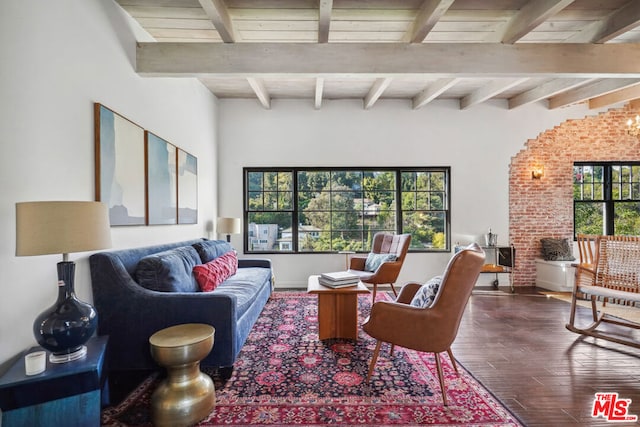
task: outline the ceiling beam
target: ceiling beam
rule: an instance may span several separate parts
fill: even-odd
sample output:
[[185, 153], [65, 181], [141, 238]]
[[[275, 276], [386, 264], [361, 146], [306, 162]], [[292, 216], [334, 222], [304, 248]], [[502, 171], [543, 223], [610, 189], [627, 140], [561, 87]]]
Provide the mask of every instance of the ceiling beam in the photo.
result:
[[576, 87], [581, 86], [593, 81], [595, 79], [589, 79], [576, 78], [572, 79], [554, 79], [534, 88], [514, 96], [508, 100], [508, 108], [512, 109], [548, 98], [558, 94], [562, 92], [570, 90]]
[[405, 36], [404, 40], [413, 43], [422, 43], [435, 25], [449, 8], [455, 0], [424, 0], [420, 9], [408, 32]]
[[464, 110], [472, 106], [483, 102], [529, 79], [527, 78], [518, 78], [512, 79], [497, 80], [490, 83], [463, 97], [460, 101], [460, 109]]
[[537, 0], [535, 1], [530, 1], [523, 6], [510, 21], [507, 26], [504, 34], [502, 38], [502, 43], [511, 44], [519, 40], [549, 18], [559, 12], [570, 4], [575, 0]]
[[597, 77], [640, 77], [640, 44], [627, 43], [605, 44], [547, 44], [519, 43], [510, 45], [490, 43], [429, 43], [417, 44], [395, 43], [327, 43], [323, 44], [301, 43], [170, 43], [142, 42], [137, 44], [136, 69], [140, 75], [164, 77], [243, 76], [303, 77], [349, 76], [355, 75], [382, 77], [431, 75], [438, 78], [455, 77]]
[[627, 5], [616, 11], [602, 20], [592, 23], [574, 36], [568, 39], [568, 42], [585, 43], [604, 43], [640, 25], [640, 1], [630, 1]]
[[586, 101], [591, 98], [601, 96], [614, 91], [619, 90], [632, 85], [640, 83], [639, 79], [611, 79], [607, 80], [602, 80], [592, 84], [574, 89], [549, 98], [549, 109], [554, 109]]
[[226, 6], [223, 0], [198, 0], [200, 4], [218, 32], [222, 40], [226, 43], [234, 43], [236, 40], [233, 25]]
[[319, 14], [318, 37], [318, 43], [327, 43], [329, 39], [329, 34], [331, 19], [332, 10], [333, 4], [333, 0], [319, 0]]
[[447, 78], [445, 79], [440, 79], [430, 85], [422, 91], [412, 99], [412, 104], [414, 111], [422, 107], [436, 98], [450, 88], [463, 79], [457, 78]]
[[271, 105], [271, 99], [269, 94], [264, 85], [264, 82], [260, 79], [252, 78], [250, 77], [246, 79], [260, 102], [265, 109], [270, 109]]
[[616, 91], [590, 99], [589, 102], [589, 109], [595, 109], [622, 102], [625, 102], [640, 98], [640, 84], [630, 86], [618, 91]]
[[378, 78], [372, 86], [369, 92], [366, 96], [363, 102], [364, 109], [370, 109], [375, 103], [392, 82], [392, 78]]
[[324, 82], [324, 78], [316, 78], [315, 85], [315, 93], [314, 108], [318, 110], [321, 108], [322, 100], [323, 96]]

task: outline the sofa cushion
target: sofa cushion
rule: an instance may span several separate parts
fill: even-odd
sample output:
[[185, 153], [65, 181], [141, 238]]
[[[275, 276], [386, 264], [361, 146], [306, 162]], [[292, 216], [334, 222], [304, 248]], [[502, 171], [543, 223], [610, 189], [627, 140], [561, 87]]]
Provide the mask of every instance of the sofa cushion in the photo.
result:
[[136, 268], [136, 281], [142, 286], [149, 289], [164, 292], [196, 292], [200, 289], [192, 273], [193, 267], [201, 263], [199, 255], [192, 246], [184, 246], [146, 256], [141, 259]]
[[225, 254], [233, 249], [229, 243], [223, 240], [207, 240], [194, 244], [193, 246], [199, 255], [202, 263], [207, 263], [216, 258]]
[[260, 267], [249, 267], [245, 268], [239, 268], [235, 274], [231, 276], [217, 287], [216, 292], [234, 297], [236, 308], [236, 316], [238, 320], [252, 307], [257, 297], [261, 294], [260, 290], [265, 286], [270, 286], [272, 275], [271, 269]]
[[411, 305], [416, 307], [425, 308], [430, 307], [434, 301], [442, 281], [442, 276], [435, 276], [422, 285], [420, 289], [416, 292], [410, 304]]
[[379, 268], [382, 263], [389, 261], [395, 261], [398, 257], [394, 254], [386, 254], [388, 253], [383, 254], [369, 253], [365, 262], [365, 270], [371, 272], [375, 272]]
[[204, 264], [194, 266], [193, 270], [196, 280], [200, 287], [200, 290], [204, 292], [209, 292], [215, 290], [218, 285], [224, 281], [230, 276], [236, 273], [238, 266], [238, 260], [234, 251], [230, 251], [225, 254], [214, 259]]

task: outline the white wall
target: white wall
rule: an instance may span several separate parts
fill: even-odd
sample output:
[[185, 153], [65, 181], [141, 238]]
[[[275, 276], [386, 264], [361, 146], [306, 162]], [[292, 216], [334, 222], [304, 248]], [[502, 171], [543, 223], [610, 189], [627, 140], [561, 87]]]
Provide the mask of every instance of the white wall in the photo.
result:
[[[36, 200], [94, 200], [94, 137], [93, 102], [99, 102], [197, 157], [199, 170], [199, 217], [197, 225], [112, 228], [113, 248], [134, 247], [206, 236], [205, 223], [216, 217], [216, 130], [217, 99], [196, 80], [162, 79], [143, 79], [134, 72], [136, 34], [143, 37], [118, 6], [112, 0], [59, 0], [52, 2], [29, 0], [3, 0], [0, 4], [0, 112], [0, 245], [0, 365], [34, 343], [31, 323], [39, 313], [56, 301], [56, 265], [61, 256], [15, 257], [15, 202]], [[76, 291], [79, 299], [92, 301], [87, 252], [70, 255], [77, 262]]]
[[[243, 167], [282, 166], [451, 166], [451, 218], [452, 244], [479, 239], [490, 228], [499, 235], [499, 244], [508, 244], [508, 175], [510, 160], [524, 145], [525, 141], [569, 118], [578, 118], [597, 113], [580, 106], [551, 111], [539, 103], [509, 111], [505, 101], [492, 101], [461, 111], [456, 101], [437, 101], [417, 111], [411, 109], [408, 101], [381, 100], [370, 110], [363, 110], [361, 101], [324, 101], [321, 110], [315, 110], [310, 100], [273, 100], [271, 110], [264, 110], [255, 100], [220, 100], [219, 129], [220, 133], [219, 162], [219, 208], [224, 215], [242, 217]], [[274, 262], [277, 287], [304, 287], [309, 274], [344, 268], [344, 256], [340, 255], [268, 255]], [[424, 280], [441, 272], [451, 254], [417, 253], [408, 255], [398, 283], [412, 280]], [[242, 237], [232, 236], [234, 246], [242, 249]], [[481, 283], [490, 283], [494, 275], [483, 275]]]

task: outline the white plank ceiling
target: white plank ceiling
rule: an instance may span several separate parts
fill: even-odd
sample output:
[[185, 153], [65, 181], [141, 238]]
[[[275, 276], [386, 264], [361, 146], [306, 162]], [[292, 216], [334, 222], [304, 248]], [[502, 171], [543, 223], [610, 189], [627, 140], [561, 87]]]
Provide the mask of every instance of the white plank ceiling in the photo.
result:
[[383, 99], [406, 99], [415, 110], [437, 99], [457, 99], [462, 110], [494, 98], [507, 99], [508, 109], [542, 100], [551, 109], [584, 102], [594, 109], [640, 98], [640, 0], [116, 0], [119, 5], [149, 33], [155, 41], [138, 43], [136, 72], [145, 77], [163, 76], [197, 78], [219, 98], [253, 98], [269, 109], [273, 99], [307, 99], [318, 109], [326, 99], [360, 99], [367, 110]]

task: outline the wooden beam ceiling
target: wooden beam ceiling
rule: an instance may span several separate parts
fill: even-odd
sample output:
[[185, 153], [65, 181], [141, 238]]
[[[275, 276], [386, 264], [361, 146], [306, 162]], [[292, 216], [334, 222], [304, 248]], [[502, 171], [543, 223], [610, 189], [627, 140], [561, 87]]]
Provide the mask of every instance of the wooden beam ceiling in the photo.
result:
[[272, 98], [311, 98], [315, 108], [320, 109], [323, 99], [361, 98], [365, 109], [372, 108], [381, 99], [406, 99], [415, 110], [437, 99], [457, 99], [463, 109], [494, 98], [506, 101], [510, 109], [541, 101], [554, 108], [588, 101], [591, 108], [601, 108], [636, 96], [634, 85], [640, 85], [640, 0], [392, 0], [268, 0], [115, 0], [155, 39], [155, 43], [139, 43], [136, 55], [138, 73], [143, 76], [199, 78], [216, 96], [238, 98], [256, 97], [265, 108], [270, 108]]
[[585, 77], [640, 77], [640, 44], [519, 44], [511, 45], [488, 43], [481, 44], [459, 43], [416, 44], [382, 43], [319, 44], [299, 43], [239, 43], [235, 44], [203, 43], [137, 43], [136, 71], [143, 76], [170, 76], [197, 77], [211, 75], [293, 76], [362, 75], [389, 77], [396, 75], [430, 75], [442, 77]]
[[417, 15], [405, 37], [405, 41], [412, 43], [422, 43], [428, 34], [433, 28], [453, 3], [455, 0], [424, 0], [424, 1]]
[[536, 0], [528, 3], [512, 18], [507, 27], [502, 39], [502, 43], [514, 43], [520, 39], [549, 18], [559, 12], [570, 4], [575, 0]]
[[235, 42], [235, 34], [231, 20], [225, 4], [223, 0], [198, 0], [201, 6], [212, 23], [220, 35], [221, 39], [226, 43], [231, 43]]
[[568, 39], [568, 42], [577, 43], [605, 43], [625, 32], [640, 26], [640, 1], [635, 0], [630, 2], [622, 8], [617, 10], [612, 14], [587, 26], [576, 35]]
[[319, 8], [318, 41], [320, 43], [327, 43], [329, 39], [329, 33], [331, 20], [331, 16], [333, 4], [333, 0], [319, 0]]

